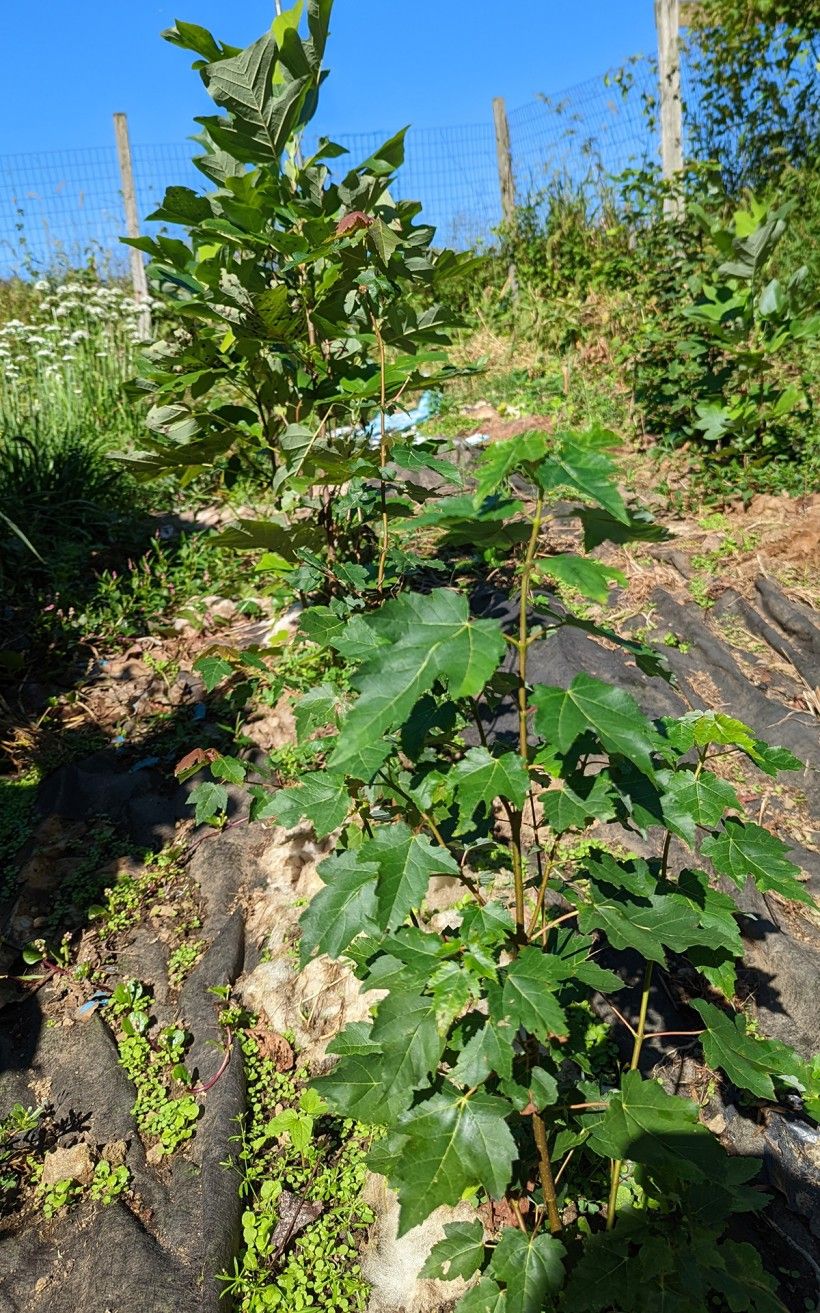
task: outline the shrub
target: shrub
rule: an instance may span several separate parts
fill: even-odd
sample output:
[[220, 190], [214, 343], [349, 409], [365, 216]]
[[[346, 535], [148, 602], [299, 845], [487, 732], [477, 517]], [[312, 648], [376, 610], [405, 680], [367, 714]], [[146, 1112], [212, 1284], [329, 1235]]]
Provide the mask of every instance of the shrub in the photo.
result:
[[[450, 1225], [423, 1268], [424, 1276], [479, 1278], [458, 1305], [462, 1313], [538, 1313], [546, 1306], [590, 1313], [653, 1307], [658, 1286], [681, 1313], [777, 1309], [774, 1287], [755, 1249], [725, 1234], [735, 1215], [762, 1207], [753, 1160], [731, 1158], [699, 1119], [696, 1105], [639, 1073], [655, 976], [679, 954], [696, 982], [690, 998], [705, 1059], [750, 1099], [771, 1103], [785, 1087], [816, 1117], [820, 1110], [814, 1070], [785, 1045], [760, 1038], [734, 1004], [736, 959], [743, 953], [735, 905], [703, 869], [805, 902], [811, 900], [782, 842], [750, 820], [716, 760], [733, 754], [771, 776], [800, 764], [728, 715], [701, 711], [651, 722], [626, 691], [582, 673], [565, 689], [531, 681], [531, 646], [567, 625], [624, 650], [647, 676], [664, 677], [658, 653], [557, 605], [556, 587], [604, 600], [617, 572], [586, 554], [602, 542], [657, 538], [660, 528], [622, 500], [609, 451], [614, 435], [530, 432], [486, 450], [469, 491], [453, 464], [389, 428], [388, 413], [419, 380], [418, 353], [399, 354], [418, 319], [406, 296], [414, 274], [429, 274], [428, 237], [416, 236], [367, 170], [349, 175], [354, 195], [368, 194], [369, 208], [340, 223], [332, 184], [312, 187], [312, 228], [293, 193], [306, 182], [284, 139], [303, 124], [320, 75], [330, 4], [311, 0], [307, 43], [295, 34], [296, 10], [246, 52], [234, 52], [199, 29], [172, 33], [202, 54], [204, 79], [229, 114], [203, 122], [219, 156], [219, 192], [190, 210], [191, 243], [151, 249], [187, 284], [193, 318], [220, 324], [185, 383], [158, 380], [173, 401], [180, 467], [238, 442], [236, 426], [260, 424], [263, 395], [240, 416], [200, 403], [219, 379], [274, 388], [279, 408], [255, 434], [274, 456], [282, 510], [275, 522], [251, 527], [244, 541], [267, 545], [270, 568], [294, 575], [304, 598], [301, 633], [331, 675], [297, 702], [299, 738], [313, 767], [286, 789], [253, 788], [252, 817], [311, 822], [319, 838], [337, 834], [334, 851], [318, 868], [324, 886], [302, 916], [301, 961], [322, 953], [348, 959], [366, 988], [380, 992], [370, 1020], [349, 1025], [331, 1044], [338, 1063], [317, 1085], [337, 1116], [387, 1128], [368, 1160], [398, 1190], [402, 1235], [441, 1205], [504, 1199], [511, 1224], [487, 1236], [480, 1216]], [[623, 1021], [632, 1053], [621, 1072], [602, 1036], [591, 1001], [621, 991], [627, 951], [643, 961], [640, 1003]], [[611, 820], [659, 840], [649, 860], [613, 854], [590, 833], [593, 822]], [[210, 820], [228, 800], [223, 781], [245, 779], [247, 764], [222, 756], [209, 766], [214, 782], [196, 790], [197, 820]], [[585, 553], [550, 552], [546, 525], [567, 493], [582, 527]], [[221, 650], [200, 665], [210, 685], [265, 658]], [[346, 293], [337, 311], [355, 325], [355, 345], [339, 347], [339, 317], [318, 313], [326, 283]], [[459, 900], [446, 918], [433, 918], [429, 884], [443, 877], [459, 889]], [[365, 430], [333, 434], [324, 415], [357, 423], [375, 411], [376, 458]], [[278, 229], [249, 199], [260, 192], [279, 198]], [[339, 535], [327, 509], [328, 494], [357, 534]], [[494, 738], [489, 729], [506, 709], [515, 728]], [[681, 870], [671, 857], [674, 839], [688, 851]], [[431, 488], [411, 478], [420, 469], [439, 477]]]

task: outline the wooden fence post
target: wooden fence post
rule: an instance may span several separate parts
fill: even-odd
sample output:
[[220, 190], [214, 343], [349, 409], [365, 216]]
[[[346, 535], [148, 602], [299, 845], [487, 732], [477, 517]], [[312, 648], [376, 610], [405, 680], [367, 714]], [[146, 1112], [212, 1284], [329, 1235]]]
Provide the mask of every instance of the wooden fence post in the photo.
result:
[[[495, 97], [492, 103], [503, 223], [508, 231], [512, 231], [515, 222], [516, 210], [516, 199], [508, 119], [504, 97]], [[508, 284], [513, 296], [517, 295], [517, 281], [515, 265], [511, 263], [508, 278]]]
[[[124, 206], [126, 233], [128, 237], [138, 238], [140, 234], [129, 134], [126, 114], [121, 112], [113, 115], [117, 151]], [[138, 329], [141, 339], [146, 340], [150, 337], [151, 323], [147, 279], [142, 253], [130, 246], [130, 264], [134, 299], [141, 307], [138, 323]]]
[[[660, 103], [660, 128], [662, 173], [665, 181], [671, 182], [683, 169], [683, 130], [680, 67], [680, 0], [655, 0], [655, 14], [658, 43], [658, 64]], [[680, 217], [680, 200], [668, 195], [663, 206], [667, 217]]]
[[508, 224], [514, 220], [515, 212], [515, 190], [512, 163], [509, 129], [505, 103], [503, 97], [498, 97], [493, 100], [493, 112], [496, 142], [497, 159], [503, 219]]

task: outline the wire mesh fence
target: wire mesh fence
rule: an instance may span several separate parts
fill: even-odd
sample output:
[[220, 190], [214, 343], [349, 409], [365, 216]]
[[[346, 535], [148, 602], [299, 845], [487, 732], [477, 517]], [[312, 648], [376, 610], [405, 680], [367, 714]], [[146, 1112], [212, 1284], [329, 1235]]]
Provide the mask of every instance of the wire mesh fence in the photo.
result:
[[[124, 228], [122, 192], [113, 137], [111, 147], [0, 156], [0, 277], [82, 265], [91, 258], [106, 272], [124, 273], [129, 255], [119, 241]], [[656, 153], [656, 142], [646, 110], [656, 88], [654, 68], [647, 60], [630, 68], [626, 81], [617, 76], [596, 78], [551, 97], [543, 97], [509, 112], [512, 159], [519, 200], [539, 190], [556, 174], [580, 182], [593, 164], [599, 172], [613, 174]], [[411, 129], [399, 181], [400, 195], [423, 202], [425, 218], [436, 226], [441, 244], [462, 248], [491, 241], [501, 215], [494, 129], [488, 107], [487, 122], [448, 127]], [[168, 185], [181, 184], [201, 188], [205, 181], [190, 162], [198, 147], [190, 143], [133, 146], [133, 167], [139, 213], [145, 216], [157, 207]], [[354, 160], [367, 158], [390, 133], [373, 132], [335, 135]]]

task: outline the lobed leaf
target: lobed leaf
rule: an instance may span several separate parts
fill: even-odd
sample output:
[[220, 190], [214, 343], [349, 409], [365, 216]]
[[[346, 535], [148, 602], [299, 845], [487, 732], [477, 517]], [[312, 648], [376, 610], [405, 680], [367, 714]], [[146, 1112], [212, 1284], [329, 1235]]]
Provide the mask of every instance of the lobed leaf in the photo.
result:
[[468, 750], [464, 756], [449, 773], [448, 781], [453, 787], [453, 791], [459, 807], [459, 832], [463, 831], [480, 805], [490, 810], [496, 798], [503, 798], [518, 808], [523, 806], [529, 787], [529, 775], [518, 754], [510, 752], [494, 757], [486, 747], [476, 747]]
[[435, 875], [459, 876], [459, 868], [448, 851], [438, 845], [433, 845], [427, 837], [414, 834], [404, 822], [395, 822], [377, 828], [372, 839], [366, 842], [360, 850], [361, 860], [375, 864], [378, 870], [377, 899], [377, 917], [380, 927], [385, 930], [395, 930], [402, 923], [410, 911], [420, 905], [426, 893], [430, 879]]
[[352, 679], [360, 695], [343, 723], [337, 744], [328, 764], [331, 769], [340, 770], [364, 748], [404, 723], [422, 695], [439, 679], [447, 685], [454, 698], [477, 696], [500, 662], [505, 648], [500, 626], [493, 620], [470, 620], [467, 598], [451, 590], [439, 589], [427, 596], [407, 594], [385, 605], [368, 623], [377, 637], [388, 640]]
[[445, 1224], [445, 1238], [434, 1245], [419, 1274], [420, 1278], [452, 1280], [459, 1277], [469, 1279], [482, 1265], [485, 1253], [483, 1224], [478, 1220], [470, 1222], [457, 1222]]
[[375, 862], [363, 862], [356, 851], [341, 851], [319, 863], [318, 873], [326, 885], [314, 897], [300, 919], [302, 933], [300, 955], [303, 966], [318, 952], [337, 958], [359, 933], [377, 933], [376, 917], [377, 913], [376, 882], [378, 867]]
[[493, 1198], [500, 1198], [509, 1183], [517, 1151], [505, 1119], [513, 1110], [506, 1100], [482, 1092], [462, 1093], [446, 1081], [440, 1091], [402, 1116], [398, 1127], [404, 1137], [403, 1149], [391, 1175], [391, 1183], [398, 1191], [400, 1207], [399, 1236], [419, 1224], [440, 1204], [457, 1204], [466, 1190], [481, 1187]]
[[574, 678], [567, 690], [539, 684], [532, 690], [531, 701], [536, 709], [535, 727], [548, 743], [565, 752], [570, 749], [578, 736], [591, 729], [608, 751], [626, 756], [648, 775], [654, 774], [651, 752], [665, 749], [665, 745], [657, 730], [643, 714], [632, 696], [623, 690], [582, 672]]
[[492, 1276], [505, 1284], [507, 1300], [507, 1313], [542, 1313], [545, 1298], [558, 1292], [563, 1284], [566, 1249], [562, 1243], [549, 1234], [526, 1235], [516, 1228], [510, 1227], [502, 1232], [499, 1242], [494, 1251], [489, 1270]]
[[724, 1153], [715, 1137], [699, 1122], [697, 1105], [688, 1099], [668, 1094], [657, 1081], [643, 1079], [637, 1071], [629, 1071], [624, 1075], [620, 1092], [611, 1098], [607, 1111], [593, 1126], [588, 1141], [591, 1148], [603, 1157], [640, 1163], [656, 1169], [671, 1169], [680, 1180], [710, 1179], [720, 1175]]
[[505, 973], [502, 998], [503, 1019], [515, 1027], [522, 1026], [539, 1039], [544, 1040], [553, 1037], [564, 1038], [568, 1033], [567, 1018], [554, 993], [557, 984], [556, 971], [547, 954], [539, 948], [529, 946], [522, 949]]
[[800, 868], [786, 858], [789, 847], [768, 831], [758, 825], [728, 818], [721, 833], [704, 841], [702, 851], [711, 861], [718, 872], [728, 876], [742, 889], [747, 877], [751, 876], [760, 891], [772, 890], [787, 898], [815, 906], [814, 901], [806, 886], [799, 881]]

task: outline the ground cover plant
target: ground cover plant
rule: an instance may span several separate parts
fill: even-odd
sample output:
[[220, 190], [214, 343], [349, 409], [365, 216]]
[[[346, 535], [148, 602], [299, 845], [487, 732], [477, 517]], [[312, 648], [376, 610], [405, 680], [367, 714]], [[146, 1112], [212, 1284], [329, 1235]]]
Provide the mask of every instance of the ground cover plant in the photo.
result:
[[[406, 438], [389, 421], [422, 384], [453, 376], [443, 352], [453, 321], [429, 301], [438, 281], [459, 262], [430, 253], [432, 234], [389, 191], [402, 146], [397, 138], [337, 183], [324, 162], [339, 155], [328, 142], [305, 164], [291, 143], [314, 109], [332, 5], [309, 0], [307, 40], [299, 36], [296, 8], [246, 51], [222, 45], [201, 28], [177, 23], [170, 39], [194, 51], [205, 85], [225, 114], [206, 118], [202, 171], [217, 187], [205, 196], [172, 188], [157, 215], [188, 228], [188, 240], [146, 239], [153, 279], [178, 288], [176, 309], [198, 329], [154, 353], [146, 377], [152, 437], [136, 468], [191, 476], [217, 462], [268, 461], [276, 517], [223, 533], [225, 546], [262, 548], [271, 574], [287, 580], [302, 602], [301, 635], [324, 679], [297, 701], [297, 731], [315, 766], [286, 789], [254, 788], [251, 815], [291, 826], [304, 818], [336, 845], [319, 869], [324, 886], [301, 917], [301, 958], [343, 957], [380, 997], [370, 1021], [350, 1024], [331, 1044], [338, 1063], [313, 1086], [323, 1102], [290, 1109], [288, 1135], [325, 1105], [345, 1121], [384, 1128], [367, 1159], [398, 1192], [402, 1235], [440, 1206], [504, 1200], [509, 1226], [485, 1226], [487, 1211], [449, 1225], [424, 1266], [424, 1276], [478, 1278], [460, 1298], [460, 1313], [637, 1310], [782, 1309], [756, 1248], [731, 1234], [738, 1215], [764, 1208], [755, 1160], [730, 1157], [699, 1118], [697, 1105], [641, 1070], [656, 975], [676, 956], [690, 967], [692, 1030], [707, 1064], [748, 1101], [769, 1104], [788, 1092], [806, 1119], [820, 1114], [816, 1071], [785, 1044], [762, 1037], [734, 1001], [741, 944], [735, 903], [709, 873], [802, 903], [811, 901], [786, 845], [750, 818], [717, 761], [736, 755], [772, 778], [801, 764], [727, 713], [699, 711], [650, 721], [630, 692], [583, 673], [565, 687], [532, 679], [533, 652], [568, 626], [626, 653], [649, 680], [670, 677], [658, 652], [560, 604], [560, 588], [600, 602], [620, 575], [590, 554], [603, 543], [656, 540], [663, 531], [620, 493], [612, 451], [618, 441], [608, 430], [532, 431], [492, 444], [467, 474], [438, 444]], [[257, 1206], [230, 1286], [253, 1308], [255, 1252], [263, 1254], [275, 1217]], [[222, 757], [196, 800], [198, 820], [215, 818], [247, 764]], [[590, 833], [593, 823], [613, 821], [656, 844], [649, 858], [614, 850]], [[577, 517], [583, 547], [556, 553], [547, 534], [556, 517]], [[601, 1038], [601, 1013], [630, 1037], [623, 1069]], [[219, 650], [199, 665], [213, 687], [232, 671], [239, 655]], [[642, 976], [634, 1012], [614, 1004], [636, 959]], [[448, 918], [434, 917], [429, 895], [445, 880], [458, 892]]]

